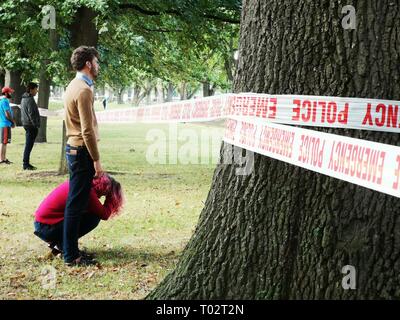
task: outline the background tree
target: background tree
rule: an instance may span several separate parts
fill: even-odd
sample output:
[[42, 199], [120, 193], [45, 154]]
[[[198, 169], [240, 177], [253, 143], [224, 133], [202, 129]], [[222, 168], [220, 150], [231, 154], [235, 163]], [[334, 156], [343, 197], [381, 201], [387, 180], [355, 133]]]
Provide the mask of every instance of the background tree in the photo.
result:
[[[201, 1], [179, 0], [158, 1], [138, 0], [134, 1], [112, 0], [105, 1], [91, 0], [36, 0], [20, 1], [6, 0], [0, 4], [0, 69], [11, 71], [12, 85], [16, 88], [17, 104], [23, 91], [23, 83], [33, 80], [40, 81], [39, 102], [40, 107], [48, 108], [50, 85], [65, 86], [73, 76], [69, 64], [69, 57], [73, 48], [83, 44], [96, 46], [107, 54], [102, 73], [104, 77], [99, 79], [99, 84], [108, 85], [122, 94], [124, 87], [132, 84], [146, 93], [152, 88], [142, 83], [149, 84], [155, 79], [172, 82], [159, 75], [168, 71], [156, 68], [154, 56], [159, 48], [171, 40], [180, 47], [198, 50], [199, 43], [204, 47], [212, 43], [212, 39], [223, 30], [227, 34], [231, 30], [230, 36], [235, 38], [239, 21], [240, 1], [235, 0]], [[56, 29], [52, 31], [43, 29], [41, 25], [44, 16], [42, 10], [45, 5], [52, 5], [56, 10]], [[38, 141], [46, 141], [46, 120], [42, 119], [41, 129], [38, 137]], [[150, 75], [150, 81], [134, 78], [144, 73]], [[145, 48], [130, 43], [140, 38]], [[171, 97], [172, 88], [177, 83], [170, 83], [168, 93]], [[187, 67], [179, 72], [182, 73], [190, 72]], [[182, 85], [190, 88], [193, 85]], [[142, 97], [140, 93], [135, 98]]]
[[[246, 176], [235, 176], [235, 165], [220, 165], [216, 168], [211, 188], [195, 232], [185, 249], [176, 268], [148, 297], [154, 299], [352, 299], [400, 298], [398, 276], [400, 269], [400, 222], [399, 217], [400, 203], [397, 198], [256, 154], [253, 174]], [[400, 29], [398, 4], [384, 0], [378, 2], [371, 0], [345, 2], [357, 6], [357, 29], [348, 31], [342, 27], [341, 1], [332, 1], [246, 0], [243, 5], [240, 44], [240, 57], [234, 91], [279, 94], [329, 95], [348, 97], [398, 99], [400, 95], [398, 42], [400, 33], [394, 31]], [[398, 145], [400, 141], [399, 134], [358, 130], [314, 129], [374, 141]], [[340, 272], [345, 265], [353, 265], [357, 272], [356, 290], [343, 290], [341, 283], [344, 274]]]

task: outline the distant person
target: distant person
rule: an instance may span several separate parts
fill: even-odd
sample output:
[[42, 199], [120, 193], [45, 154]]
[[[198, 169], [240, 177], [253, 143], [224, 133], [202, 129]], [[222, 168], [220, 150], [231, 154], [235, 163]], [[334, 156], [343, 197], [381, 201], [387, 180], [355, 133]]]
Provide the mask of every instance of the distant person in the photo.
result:
[[99, 177], [103, 174], [98, 147], [99, 136], [97, 120], [94, 110], [94, 81], [97, 77], [100, 69], [99, 64], [99, 52], [93, 47], [81, 46], [73, 51], [71, 58], [71, 64], [74, 70], [77, 71], [76, 76], [69, 84], [65, 92], [64, 101], [66, 132], [67, 136], [66, 155], [70, 178], [69, 179], [69, 191], [65, 209], [64, 222], [63, 243], [64, 261], [67, 266], [83, 266], [92, 264], [90, 260], [80, 254], [78, 246], [78, 241], [81, 221], [88, 207], [91, 185], [94, 177]]
[[15, 122], [13, 116], [13, 112], [10, 106], [9, 99], [11, 99], [11, 96], [14, 91], [11, 87], [5, 87], [1, 90], [2, 94], [0, 97], [0, 137], [1, 141], [0, 146], [0, 164], [6, 164], [8, 165], [13, 163], [6, 158], [7, 144], [11, 143], [11, 128], [15, 128]]
[[36, 138], [40, 127], [40, 116], [38, 108], [34, 98], [37, 94], [38, 90], [38, 85], [32, 82], [27, 85], [26, 92], [22, 95], [21, 106], [21, 116], [22, 124], [25, 130], [25, 147], [23, 157], [23, 170], [36, 170], [37, 168], [30, 164], [30, 155]]
[[[78, 230], [78, 239], [96, 228], [101, 220], [107, 220], [119, 214], [123, 205], [124, 199], [122, 189], [120, 183], [118, 182], [108, 174], [104, 174], [99, 178], [94, 179], [89, 194], [89, 201], [87, 209], [80, 218]], [[36, 211], [34, 226], [35, 230], [34, 234], [44, 241], [47, 242], [54, 255], [62, 253], [63, 249], [64, 215], [69, 189], [69, 181], [65, 181], [57, 187], [45, 198]], [[104, 205], [99, 200], [101, 196], [105, 196]]]
[[108, 97], [106, 97], [102, 100], [102, 104], [105, 111], [107, 107]]

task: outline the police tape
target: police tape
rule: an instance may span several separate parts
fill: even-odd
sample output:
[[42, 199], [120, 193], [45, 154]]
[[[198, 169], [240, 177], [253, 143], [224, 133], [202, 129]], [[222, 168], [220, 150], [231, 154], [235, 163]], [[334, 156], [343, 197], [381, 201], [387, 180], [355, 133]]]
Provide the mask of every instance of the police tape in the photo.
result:
[[278, 124], [261, 122], [256, 120], [247, 121], [245, 120], [231, 118], [227, 120], [224, 141], [233, 145], [291, 164], [358, 185], [400, 198], [400, 147], [337, 135], [306, 129]]
[[[400, 151], [399, 147], [289, 126], [283, 124], [393, 132], [400, 133], [400, 116], [399, 109], [400, 101], [295, 95], [276, 95], [244, 93], [240, 94], [228, 94], [198, 99], [166, 103], [142, 107], [95, 112], [99, 123], [136, 123], [207, 122], [222, 119], [226, 120], [224, 141], [257, 153], [326, 175], [394, 196], [400, 197]], [[63, 109], [54, 112], [42, 111], [45, 116], [63, 116]]]
[[99, 122], [144, 122], [151, 123], [174, 122], [203, 122], [223, 119], [233, 116], [237, 116], [243, 119], [260, 119], [267, 122], [308, 126], [384, 131], [400, 133], [400, 101], [334, 97], [294, 95], [278, 95], [243, 93], [239, 94], [227, 94], [197, 99], [159, 104], [136, 108], [114, 110], [97, 112], [96, 115]]
[[54, 110], [56, 111], [40, 108], [39, 107], [39, 112], [40, 116], [45, 117], [53, 117], [64, 118], [65, 115], [65, 111], [63, 109], [59, 110]]
[[[38, 108], [40, 116], [45, 117], [52, 117], [63, 118], [64, 116], [65, 111], [63, 109], [57, 110], [50, 110], [42, 108]], [[21, 106], [17, 104], [11, 103], [10, 104], [11, 107], [16, 107], [20, 109], [21, 109]]]
[[[217, 96], [131, 108], [109, 110], [96, 112], [97, 121], [105, 123], [116, 122], [126, 123], [133, 122], [160, 123], [165, 122], [203, 122], [223, 119], [233, 116], [237, 116], [246, 119], [261, 119], [267, 122], [308, 126], [384, 131], [400, 133], [400, 101], [319, 96], [291, 95], [277, 95], [246, 93], [238, 94], [225, 94]], [[44, 109], [39, 109], [41, 116], [48, 117], [63, 117], [63, 110], [51, 111]]]

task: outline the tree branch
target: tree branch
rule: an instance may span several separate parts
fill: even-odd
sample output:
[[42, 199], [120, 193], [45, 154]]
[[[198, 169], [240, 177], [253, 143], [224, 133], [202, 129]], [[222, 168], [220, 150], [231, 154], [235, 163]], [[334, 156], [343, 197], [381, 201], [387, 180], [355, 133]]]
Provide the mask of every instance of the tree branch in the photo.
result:
[[145, 31], [150, 32], [157, 32], [168, 33], [179, 32], [183, 32], [183, 30], [181, 29], [172, 30], [164, 29], [150, 29], [143, 27], [145, 28], [141, 28]]
[[[164, 11], [155, 11], [147, 9], [145, 9], [135, 4], [131, 4], [127, 3], [128, 4], [120, 4], [119, 7], [121, 9], [132, 9], [136, 11], [145, 15], [152, 16], [158, 16], [162, 14], [169, 14], [179, 16], [183, 16], [183, 13], [177, 10], [173, 9], [168, 10]], [[225, 16], [212, 15], [212, 14], [205, 13], [200, 16], [203, 18], [225, 22], [227, 22], [233, 24], [240, 24], [240, 20], [235, 19]]]

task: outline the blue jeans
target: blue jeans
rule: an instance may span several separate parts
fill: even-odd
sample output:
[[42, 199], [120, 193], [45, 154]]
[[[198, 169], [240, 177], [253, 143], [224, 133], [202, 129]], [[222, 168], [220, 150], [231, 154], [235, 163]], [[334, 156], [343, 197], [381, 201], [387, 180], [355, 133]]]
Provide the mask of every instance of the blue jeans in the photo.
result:
[[[60, 222], [53, 225], [44, 224], [36, 221], [35, 220], [34, 225], [35, 230], [34, 234], [44, 241], [50, 243], [57, 244], [59, 248], [63, 248], [63, 239], [64, 221], [60, 221]], [[91, 231], [96, 228], [100, 221], [100, 217], [89, 213], [84, 213], [81, 219], [79, 230], [78, 234], [79, 238], [85, 235]]]
[[69, 191], [64, 216], [63, 243], [64, 261], [67, 263], [72, 261], [79, 257], [78, 240], [79, 236], [80, 224], [83, 214], [87, 210], [92, 181], [95, 174], [95, 171], [93, 161], [86, 147], [74, 147], [67, 144], [66, 149], [66, 158], [70, 176], [69, 183]]

